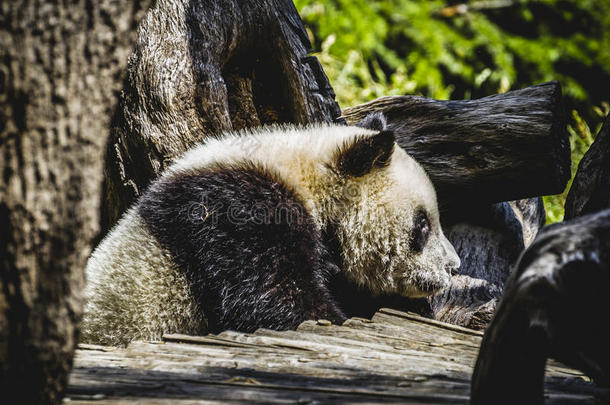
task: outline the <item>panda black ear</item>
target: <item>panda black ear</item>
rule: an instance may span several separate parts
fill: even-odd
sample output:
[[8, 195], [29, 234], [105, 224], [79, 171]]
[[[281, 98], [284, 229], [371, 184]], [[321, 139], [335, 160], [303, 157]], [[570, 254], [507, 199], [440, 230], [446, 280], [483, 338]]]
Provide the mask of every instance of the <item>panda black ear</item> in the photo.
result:
[[383, 167], [388, 165], [394, 150], [395, 136], [393, 131], [384, 130], [374, 135], [370, 136], [365, 135], [357, 138], [352, 142], [348, 144], [339, 152], [337, 160], [337, 167], [342, 174], [357, 177], [363, 176], [368, 173], [375, 167]]
[[379, 131], [383, 131], [387, 129], [387, 122], [385, 117], [382, 112], [375, 112], [367, 115], [366, 117], [356, 124], [356, 126], [368, 129]]

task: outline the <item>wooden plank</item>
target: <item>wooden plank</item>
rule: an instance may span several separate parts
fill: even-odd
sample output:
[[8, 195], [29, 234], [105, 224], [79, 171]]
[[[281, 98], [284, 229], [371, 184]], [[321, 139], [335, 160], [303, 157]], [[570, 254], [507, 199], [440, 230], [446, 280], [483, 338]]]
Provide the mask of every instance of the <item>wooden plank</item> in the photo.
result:
[[[197, 384], [243, 386], [256, 386], [257, 389], [305, 390], [317, 393], [351, 395], [356, 394], [360, 396], [401, 399], [415, 398], [419, 399], [432, 395], [441, 399], [443, 403], [454, 403], [457, 396], [462, 404], [467, 397], [468, 381], [465, 377], [461, 383], [449, 382], [439, 377], [425, 378], [421, 377], [407, 378], [378, 375], [372, 375], [365, 369], [345, 367], [332, 375], [322, 368], [320, 375], [310, 375], [303, 369], [308, 367], [307, 361], [296, 367], [288, 367], [287, 362], [280, 358], [274, 359], [278, 363], [284, 363], [284, 367], [270, 367], [267, 359], [257, 358], [250, 353], [246, 356], [254, 361], [247, 365], [258, 368], [237, 367], [238, 357], [234, 368], [210, 367], [200, 364], [194, 367], [198, 360], [195, 356], [176, 355], [187, 345], [172, 345], [137, 343], [134, 349], [121, 349], [123, 356], [121, 365], [129, 365], [132, 371], [122, 376], [121, 371], [106, 366], [113, 360], [102, 356], [82, 356], [83, 352], [79, 351], [78, 364], [70, 385], [78, 387], [74, 391], [80, 395], [106, 394], [109, 390], [116, 394], [133, 389], [132, 384], [138, 383], [150, 390], [166, 391], [166, 384], [174, 385], [174, 380], [196, 380]], [[86, 383], [91, 376], [104, 383], [93, 386], [80, 384], [84, 379]], [[364, 383], [372, 380], [379, 383], [369, 387]], [[462, 394], [458, 395], [454, 392], [456, 386], [460, 386]], [[330, 363], [335, 369], [341, 363], [334, 360]], [[143, 351], [147, 348], [151, 351], [147, 357]], [[218, 358], [217, 353], [211, 353], [210, 358]], [[157, 379], [164, 381], [160, 386], [156, 384]], [[171, 371], [180, 366], [180, 373]], [[227, 347], [223, 350], [232, 351], [234, 348]], [[174, 353], [173, 361], [168, 353]], [[419, 384], [420, 388], [413, 388], [414, 384]], [[336, 378], [343, 375], [342, 379]]]
[[483, 336], [483, 332], [440, 321], [422, 317], [416, 314], [398, 311], [390, 308], [381, 308], [378, 313], [374, 316], [372, 320], [375, 321], [375, 317], [379, 318], [378, 315], [386, 315], [394, 317], [436, 326], [445, 329], [453, 331], [460, 332], [468, 334], [475, 336]]

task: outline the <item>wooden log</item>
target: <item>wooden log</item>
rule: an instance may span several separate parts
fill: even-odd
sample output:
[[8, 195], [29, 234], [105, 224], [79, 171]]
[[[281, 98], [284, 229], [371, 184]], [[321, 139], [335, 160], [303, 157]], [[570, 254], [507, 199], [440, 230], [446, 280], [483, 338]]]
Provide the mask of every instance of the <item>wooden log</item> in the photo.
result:
[[340, 115], [340, 110], [334, 99], [334, 93], [317, 59], [308, 55], [311, 47], [304, 27], [292, 1], [288, 0], [224, 1], [159, 0], [154, 3], [140, 26], [135, 49], [131, 56], [123, 91], [115, 117], [106, 155], [105, 190], [102, 206], [102, 229], [108, 230], [148, 183], [166, 167], [169, 161], [209, 135], [268, 123], [283, 122], [305, 123], [319, 121], [331, 122]]
[[398, 144], [423, 165], [437, 189], [440, 202], [445, 205], [457, 204], [469, 206], [475, 203], [494, 203], [562, 192], [570, 176], [570, 147], [565, 125], [566, 121], [560, 86], [557, 82], [551, 82], [475, 100], [443, 101], [411, 96], [384, 97], [365, 104], [343, 110], [343, 116], [348, 123], [355, 123], [372, 111], [382, 111], [386, 116], [390, 128], [396, 131]]
[[595, 139], [595, 140], [580, 162], [570, 190], [566, 199], [565, 206], [565, 219], [569, 219], [604, 209], [610, 207], [610, 115], [606, 117], [604, 124]]
[[610, 386], [610, 335], [605, 321], [606, 310], [610, 304], [608, 289], [610, 285], [610, 209], [545, 228], [521, 257], [507, 284], [504, 295], [491, 324], [485, 332], [472, 380], [472, 405], [487, 404], [543, 403], [544, 365], [548, 357], [553, 357], [588, 374], [600, 385]]
[[540, 197], [496, 204], [488, 206], [476, 206], [461, 212], [449, 212], [445, 220], [444, 231], [461, 258], [461, 265], [456, 275], [452, 277], [451, 285], [429, 299], [432, 318], [475, 329], [484, 329], [491, 320], [499, 300], [504, 290], [504, 284], [508, 277], [521, 252], [533, 239], [545, 223], [545, 210]]

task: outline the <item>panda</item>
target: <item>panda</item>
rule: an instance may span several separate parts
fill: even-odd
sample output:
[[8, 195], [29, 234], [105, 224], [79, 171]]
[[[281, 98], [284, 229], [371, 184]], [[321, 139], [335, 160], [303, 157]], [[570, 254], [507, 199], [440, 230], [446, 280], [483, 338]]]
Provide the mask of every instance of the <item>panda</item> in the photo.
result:
[[358, 127], [323, 124], [307, 126], [272, 126], [219, 136], [189, 150], [156, 179], [95, 249], [86, 266], [85, 313], [81, 328], [81, 342], [123, 346], [135, 339], [159, 340], [164, 333], [204, 334], [230, 330], [249, 332], [261, 327], [279, 330], [293, 329], [307, 319], [326, 319], [339, 324], [347, 318], [340, 303], [329, 287], [331, 278], [340, 275], [374, 294], [389, 293], [409, 297], [425, 297], [450, 284], [450, 274], [459, 267], [460, 259], [441, 229], [435, 191], [423, 168], [396, 144], [393, 132], [385, 128], [385, 119], [379, 114], [367, 117]]

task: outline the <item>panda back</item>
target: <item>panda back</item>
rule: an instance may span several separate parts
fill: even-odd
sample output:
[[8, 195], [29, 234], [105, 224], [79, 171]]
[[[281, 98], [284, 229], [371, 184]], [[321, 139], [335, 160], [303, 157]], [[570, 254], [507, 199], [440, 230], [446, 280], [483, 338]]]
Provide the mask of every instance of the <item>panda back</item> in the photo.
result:
[[86, 307], [81, 329], [81, 342], [109, 345], [125, 345], [133, 339], [159, 340], [163, 333], [179, 332], [196, 334], [205, 332], [205, 321], [191, 293], [184, 274], [177, 267], [170, 255], [151, 234], [136, 209], [131, 208], [93, 253], [86, 267], [87, 286], [85, 291]]

